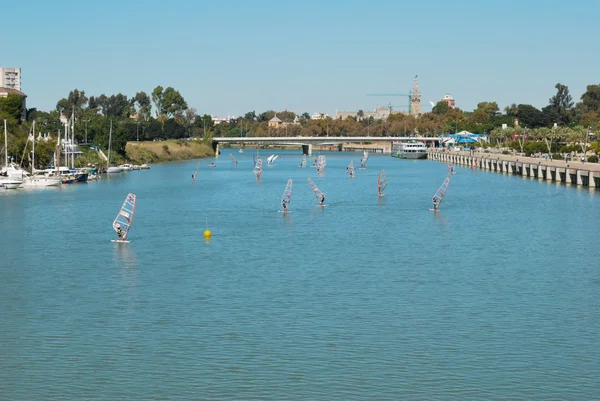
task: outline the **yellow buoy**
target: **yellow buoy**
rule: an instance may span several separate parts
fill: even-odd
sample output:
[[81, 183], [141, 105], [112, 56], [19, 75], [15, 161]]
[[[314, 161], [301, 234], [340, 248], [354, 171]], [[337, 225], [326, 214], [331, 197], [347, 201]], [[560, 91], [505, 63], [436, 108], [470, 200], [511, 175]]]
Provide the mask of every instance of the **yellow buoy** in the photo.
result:
[[211, 231], [207, 229], [207, 230], [204, 231], [204, 237], [206, 238], [210, 238], [212, 233], [211, 232]]

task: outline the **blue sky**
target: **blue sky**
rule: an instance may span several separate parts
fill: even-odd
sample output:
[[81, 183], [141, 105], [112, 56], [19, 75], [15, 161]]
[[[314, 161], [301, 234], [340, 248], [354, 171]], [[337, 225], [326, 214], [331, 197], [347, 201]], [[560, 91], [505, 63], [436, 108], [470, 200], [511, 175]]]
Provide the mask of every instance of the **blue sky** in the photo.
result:
[[[75, 87], [91, 95], [123, 93], [130, 96], [141, 90], [149, 93], [158, 85], [175, 87], [198, 112], [221, 116], [242, 114], [248, 111], [283, 110], [333, 113], [338, 110], [372, 109], [378, 104], [386, 104], [391, 99], [367, 97], [367, 93], [409, 93], [414, 75], [418, 74], [424, 106], [450, 92], [463, 110], [473, 110], [479, 101], [497, 101], [501, 108], [513, 102], [543, 107], [555, 92], [554, 85], [558, 82], [569, 86], [573, 99], [578, 100], [587, 85], [600, 83], [599, 25], [600, 2], [579, 0], [427, 1], [375, 0], [367, 1], [343, 0], [304, 1], [238, 0], [203, 1], [169, 0], [123, 1], [107, 0], [99, 2], [35, 0], [11, 7], [11, 18], [3, 17], [3, 33], [0, 37], [0, 67], [22, 67], [22, 90], [28, 94], [28, 107], [50, 110]], [[391, 98], [394, 105], [406, 105], [406, 98]]]

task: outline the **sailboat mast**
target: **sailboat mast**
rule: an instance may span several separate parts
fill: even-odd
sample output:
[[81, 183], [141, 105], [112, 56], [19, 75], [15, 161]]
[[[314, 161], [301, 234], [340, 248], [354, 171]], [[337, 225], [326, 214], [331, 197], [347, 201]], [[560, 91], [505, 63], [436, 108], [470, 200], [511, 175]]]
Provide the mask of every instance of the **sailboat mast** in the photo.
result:
[[67, 151], [68, 139], [68, 122], [69, 121], [65, 122], [64, 145], [63, 143], [64, 153], [64, 157], [65, 159], [66, 165], [68, 168], [68, 155]]
[[32, 129], [33, 133], [32, 144], [33, 142], [32, 149], [32, 159], [31, 172], [32, 176], [34, 174], [35, 158], [35, 121], [34, 119]]
[[72, 112], [71, 127], [71, 135], [72, 139], [71, 144], [71, 167], [75, 169], [74, 162], [74, 155], [75, 135], [75, 120], [74, 107]]
[[112, 118], [110, 121], [109, 140], [108, 154], [107, 161], [107, 170], [110, 166], [111, 146], [112, 134]]
[[60, 170], [60, 166], [61, 146], [61, 134], [60, 130], [58, 130], [57, 141], [56, 160], [56, 166], [55, 164], [57, 176], [59, 175]]

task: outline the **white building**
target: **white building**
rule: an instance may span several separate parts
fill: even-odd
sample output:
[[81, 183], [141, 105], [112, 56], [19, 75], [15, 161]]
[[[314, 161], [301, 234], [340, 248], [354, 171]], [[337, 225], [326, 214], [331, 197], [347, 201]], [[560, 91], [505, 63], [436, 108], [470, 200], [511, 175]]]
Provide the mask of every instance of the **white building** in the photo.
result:
[[328, 117], [329, 117], [329, 115], [325, 113], [316, 113], [316, 112], [312, 114], [311, 117], [312, 120], [319, 120], [324, 119]]
[[21, 68], [0, 68], [0, 87], [14, 89], [21, 92]]

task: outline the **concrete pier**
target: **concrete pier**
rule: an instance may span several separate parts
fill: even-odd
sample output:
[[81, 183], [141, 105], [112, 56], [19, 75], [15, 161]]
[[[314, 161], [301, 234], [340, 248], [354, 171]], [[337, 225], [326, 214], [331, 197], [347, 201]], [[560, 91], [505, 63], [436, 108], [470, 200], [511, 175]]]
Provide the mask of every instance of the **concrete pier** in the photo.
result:
[[571, 184], [595, 188], [600, 187], [600, 164], [596, 163], [569, 161], [545, 159], [489, 153], [462, 151], [451, 151], [443, 149], [428, 149], [428, 158], [435, 161], [492, 171], [505, 174], [513, 174], [553, 182]]

